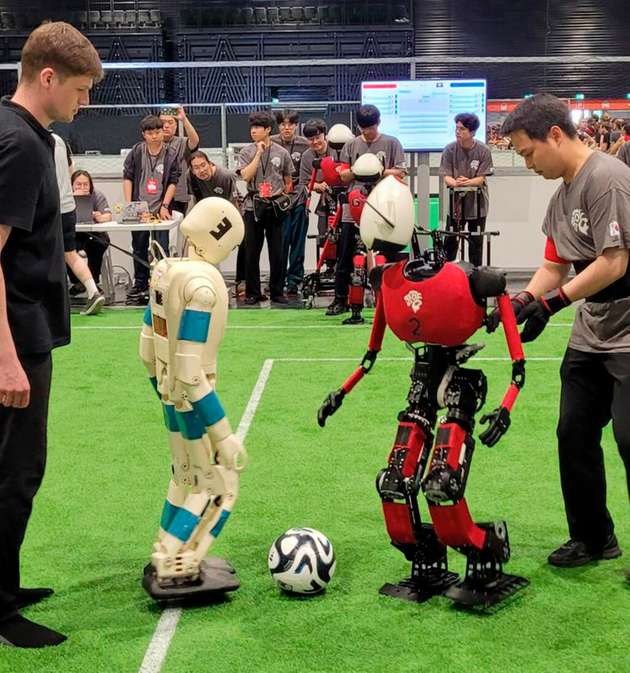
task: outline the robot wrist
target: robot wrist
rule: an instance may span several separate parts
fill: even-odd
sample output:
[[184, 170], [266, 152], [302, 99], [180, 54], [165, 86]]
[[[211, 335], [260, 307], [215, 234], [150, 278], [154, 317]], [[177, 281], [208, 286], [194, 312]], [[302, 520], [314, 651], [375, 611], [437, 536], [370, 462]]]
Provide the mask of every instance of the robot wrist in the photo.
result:
[[361, 366], [365, 373], [369, 373], [371, 370], [376, 360], [379, 351], [373, 350], [368, 350], [364, 356], [361, 362]]
[[571, 301], [561, 288], [557, 288], [545, 294], [539, 300], [547, 312], [552, 315], [571, 304]]
[[525, 380], [525, 360], [520, 359], [513, 362], [512, 367], [512, 381], [516, 386], [519, 390], [524, 386]]

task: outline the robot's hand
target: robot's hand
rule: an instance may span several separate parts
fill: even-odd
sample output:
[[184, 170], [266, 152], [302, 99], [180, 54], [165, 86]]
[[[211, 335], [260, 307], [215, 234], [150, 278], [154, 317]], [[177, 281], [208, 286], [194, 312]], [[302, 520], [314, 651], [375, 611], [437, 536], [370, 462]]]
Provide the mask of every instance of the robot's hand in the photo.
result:
[[483, 415], [479, 422], [482, 424], [489, 424], [487, 429], [479, 435], [480, 441], [487, 446], [494, 446], [507, 431], [511, 422], [510, 413], [506, 407], [499, 407], [488, 414]]
[[235, 434], [231, 434], [222, 440], [216, 442], [217, 455], [219, 464], [227, 468], [239, 472], [245, 469], [248, 461], [247, 453], [240, 439]]
[[548, 322], [551, 316], [571, 303], [571, 301], [560, 288], [547, 293], [537, 300], [530, 303], [524, 308], [517, 317], [517, 324], [526, 323], [521, 333], [521, 341], [525, 343], [533, 341], [541, 334]]
[[[522, 291], [511, 297], [511, 302], [518, 325], [523, 321], [518, 318], [528, 305], [535, 301], [534, 297], [530, 292]], [[486, 317], [485, 323], [488, 334], [494, 332], [497, 328], [501, 321], [501, 315], [498, 307], [493, 310], [491, 314]]]
[[335, 413], [335, 412], [341, 405], [346, 393], [343, 388], [339, 388], [339, 389], [330, 393], [325, 399], [318, 411], [317, 418], [319, 426], [324, 427], [327, 418]]

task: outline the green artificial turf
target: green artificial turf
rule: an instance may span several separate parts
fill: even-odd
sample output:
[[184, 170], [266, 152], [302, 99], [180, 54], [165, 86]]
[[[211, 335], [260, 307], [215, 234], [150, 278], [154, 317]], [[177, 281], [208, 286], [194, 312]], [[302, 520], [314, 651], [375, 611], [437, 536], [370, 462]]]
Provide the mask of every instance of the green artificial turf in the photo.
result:
[[[447, 599], [438, 597], [418, 606], [378, 595], [380, 585], [406, 577], [410, 565], [389, 545], [374, 484], [376, 473], [385, 466], [409, 383], [409, 353], [391, 335], [386, 338], [381, 359], [322, 430], [314, 421], [319, 403], [355, 368], [366, 348], [370, 327], [339, 327], [340, 318], [324, 318], [323, 311], [233, 310], [219, 359], [218, 394], [235, 429], [266, 359], [274, 359], [271, 373], [245, 443], [252, 461], [241, 479], [241, 497], [213, 552], [228, 558], [237, 570], [243, 586], [222, 604], [185, 609], [163, 666], [164, 673], [306, 672], [487, 673], [625, 673], [630, 671], [628, 628], [630, 588], [621, 574], [628, 557], [572, 570], [555, 570], [545, 563], [546, 555], [567, 538], [558, 477], [555, 442], [560, 359], [569, 334], [570, 311], [563, 311], [528, 350], [527, 381], [507, 436], [493, 449], [477, 444], [466, 495], [476, 521], [508, 520], [513, 556], [505, 570], [531, 579], [531, 585], [498, 611], [484, 616], [455, 609]], [[23, 614], [70, 635], [68, 642], [49, 651], [19, 651], [0, 647], [0, 672], [111, 673], [138, 671], [161, 613], [140, 587], [141, 571], [149, 558], [169, 478], [169, 452], [160, 407], [137, 354], [141, 311], [106, 311], [97, 317], [73, 317], [73, 345], [55, 352], [47, 476], [38, 496], [23, 551], [23, 577], [25, 585], [52, 585], [56, 596]], [[275, 537], [291, 526], [313, 526], [332, 540], [338, 558], [337, 573], [324, 596], [293, 600], [276, 590], [267, 570], [267, 552]], [[488, 346], [467, 366], [484, 368], [489, 380], [488, 410], [498, 404], [509, 382], [510, 368], [503, 336], [478, 334]], [[630, 524], [623, 469], [609, 430], [605, 435], [610, 504], [621, 545], [630, 549]], [[450, 569], [463, 573], [465, 558], [449, 552]], [[325, 361], [321, 358], [349, 358], [353, 361]]]

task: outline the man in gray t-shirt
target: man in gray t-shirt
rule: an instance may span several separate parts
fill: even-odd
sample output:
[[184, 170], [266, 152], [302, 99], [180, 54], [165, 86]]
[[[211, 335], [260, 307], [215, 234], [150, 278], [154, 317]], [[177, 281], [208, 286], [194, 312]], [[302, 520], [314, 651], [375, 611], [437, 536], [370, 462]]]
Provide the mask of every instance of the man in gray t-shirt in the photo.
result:
[[[630, 302], [630, 276], [628, 269], [630, 238], [630, 169], [613, 157], [588, 148], [579, 141], [566, 104], [549, 94], [539, 94], [525, 100], [507, 117], [502, 130], [531, 169], [549, 179], [562, 178], [562, 183], [550, 201], [543, 225], [547, 238], [544, 261], [525, 289], [512, 300], [519, 325], [523, 322], [522, 341], [532, 341], [542, 332], [551, 315], [573, 302], [585, 299], [577, 310], [573, 329], [560, 371], [561, 381], [560, 416], [557, 429], [561, 481], [570, 539], [549, 555], [548, 562], [555, 566], [572, 567], [598, 560], [615, 558], [621, 554], [614, 532], [613, 521], [606, 507], [606, 482], [601, 444], [602, 431], [612, 418], [615, 439], [624, 463], [630, 493]], [[570, 265], [575, 267], [576, 276], [568, 281]]]
[[[630, 166], [630, 141], [625, 141], [621, 146], [618, 151], [616, 157], [620, 160], [624, 162], [628, 166]], [[630, 125], [628, 125], [629, 129], [630, 131]]]
[[[172, 205], [172, 209], [185, 214], [188, 206], [189, 196], [187, 179], [188, 175], [188, 158], [190, 154], [198, 149], [200, 140], [198, 133], [188, 118], [182, 106], [180, 106], [174, 109], [165, 109], [160, 114], [160, 118], [163, 122], [163, 129], [164, 143], [174, 151], [177, 158], [177, 164], [180, 175]], [[178, 122], [182, 123], [184, 136], [177, 136]]]
[[235, 187], [236, 181], [236, 175], [231, 171], [209, 160], [208, 156], [202, 151], [197, 151], [192, 153], [189, 159], [189, 191], [194, 197], [196, 202], [208, 197], [219, 197], [228, 200], [236, 205]]
[[[485, 228], [489, 199], [486, 177], [493, 172], [492, 156], [489, 148], [474, 137], [480, 123], [478, 117], [471, 113], [461, 113], [455, 116], [456, 141], [447, 145], [442, 153], [439, 173], [452, 191], [452, 212], [448, 213], [447, 230], [462, 230], [466, 227], [469, 232], [483, 232]], [[483, 238], [478, 235], [470, 238], [468, 257], [470, 262], [479, 267], [482, 263]], [[459, 239], [455, 237], [448, 237], [445, 246], [448, 259], [454, 259], [457, 253]]]
[[292, 196], [292, 204], [283, 221], [283, 253], [286, 278], [287, 293], [291, 296], [297, 296], [298, 286], [302, 283], [304, 274], [305, 243], [307, 231], [307, 219], [305, 211], [306, 191], [299, 182], [300, 168], [303, 154], [307, 151], [309, 144], [306, 138], [297, 134], [297, 126], [300, 118], [296, 111], [284, 109], [275, 114], [280, 133], [271, 136], [271, 140], [287, 150], [293, 163], [293, 174], [294, 188]]
[[[383, 164], [383, 176], [392, 175], [403, 178], [407, 171], [403, 149], [398, 139], [379, 132], [380, 112], [374, 105], [365, 105], [360, 107], [356, 114], [357, 124], [362, 133], [343, 147], [340, 157], [341, 162], [347, 163], [350, 167], [340, 173], [341, 180], [348, 186], [348, 191], [364, 185], [354, 177], [351, 168], [358, 158], [367, 153], [375, 154]], [[337, 315], [347, 310], [347, 299], [353, 264], [353, 258], [358, 240], [358, 228], [352, 219], [348, 206], [344, 203], [341, 229], [337, 251], [337, 261], [335, 271], [335, 298], [328, 308], [326, 315]], [[349, 318], [343, 324], [353, 324], [353, 320]]]
[[256, 112], [249, 115], [250, 133], [253, 142], [243, 147], [238, 156], [238, 173], [247, 184], [247, 195], [244, 201], [246, 280], [246, 294], [245, 305], [256, 306], [268, 298], [261, 293], [259, 261], [264, 240], [267, 239], [270, 265], [270, 294], [273, 303], [288, 304], [283, 292], [284, 279], [282, 225], [285, 214], [291, 204], [293, 164], [289, 153], [279, 145], [271, 141], [270, 137], [273, 120], [268, 112]]

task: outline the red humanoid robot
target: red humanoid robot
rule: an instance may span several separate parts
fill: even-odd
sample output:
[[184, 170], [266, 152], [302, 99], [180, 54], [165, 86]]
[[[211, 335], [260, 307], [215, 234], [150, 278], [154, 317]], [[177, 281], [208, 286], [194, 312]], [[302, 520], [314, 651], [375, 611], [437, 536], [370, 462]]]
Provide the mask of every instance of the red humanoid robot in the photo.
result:
[[[412, 563], [411, 576], [397, 584], [384, 584], [382, 594], [420, 602], [440, 593], [465, 606], [488, 606], [498, 602], [528, 584], [526, 579], [503, 573], [503, 565], [511, 558], [506, 522], [475, 523], [471, 516], [464, 495], [475, 443], [473, 436], [476, 415], [485, 402], [487, 386], [483, 371], [461, 366], [483, 346], [464, 343], [486, 322], [487, 299], [495, 296], [512, 362], [512, 379], [500, 406], [479, 421], [490, 425], [479, 437], [483, 444], [493, 446], [509, 428], [511, 411], [525, 379], [524, 356], [510, 299], [505, 291], [505, 276], [492, 268], [445, 262], [439, 245], [418, 259], [377, 267], [372, 272], [372, 284], [378, 291], [375, 315], [368, 348], [360, 365], [339, 389], [330, 393], [317, 413], [320, 427], [340, 406], [344, 398], [373, 367], [387, 327], [415, 353], [407, 407], [398, 415], [399, 425], [386, 468], [378, 474], [376, 482], [391, 543]], [[407, 188], [390, 176], [379, 183], [367, 199], [361, 219], [361, 235], [368, 249], [393, 252], [408, 243], [413, 233], [413, 209]], [[466, 575], [462, 581], [447, 568], [447, 547], [452, 547], [467, 557]], [[422, 522], [417, 498], [421, 489], [427, 501], [431, 524]], [[445, 410], [436, 432], [433, 437], [439, 410]]]

